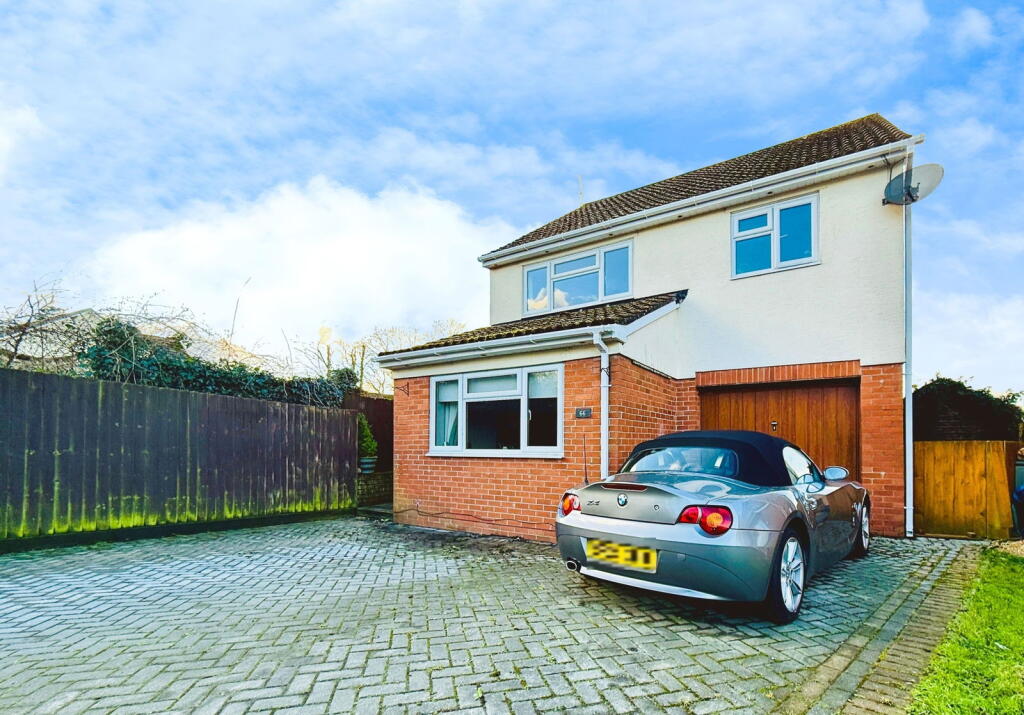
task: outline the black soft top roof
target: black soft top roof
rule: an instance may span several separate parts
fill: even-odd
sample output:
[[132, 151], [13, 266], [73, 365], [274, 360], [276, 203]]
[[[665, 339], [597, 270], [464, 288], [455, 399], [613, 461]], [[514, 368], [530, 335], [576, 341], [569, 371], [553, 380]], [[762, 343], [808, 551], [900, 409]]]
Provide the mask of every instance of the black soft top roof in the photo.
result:
[[676, 446], [702, 446], [727, 448], [735, 451], [739, 459], [739, 473], [735, 479], [751, 484], [761, 486], [788, 486], [792, 484], [782, 456], [782, 449], [787, 446], [797, 447], [788, 441], [758, 432], [737, 430], [699, 431], [695, 430], [668, 434], [639, 444], [633, 449], [631, 457], [637, 453], [661, 447]]

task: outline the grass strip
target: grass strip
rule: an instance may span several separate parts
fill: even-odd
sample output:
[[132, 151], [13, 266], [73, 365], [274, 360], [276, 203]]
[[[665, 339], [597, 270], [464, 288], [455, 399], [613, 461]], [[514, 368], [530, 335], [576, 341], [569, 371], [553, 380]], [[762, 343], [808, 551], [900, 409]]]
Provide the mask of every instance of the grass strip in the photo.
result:
[[977, 714], [995, 715], [1024, 713], [1024, 558], [994, 548], [983, 551], [977, 577], [967, 592], [962, 610], [956, 615], [935, 652], [924, 676], [914, 690], [909, 712], [915, 715]]

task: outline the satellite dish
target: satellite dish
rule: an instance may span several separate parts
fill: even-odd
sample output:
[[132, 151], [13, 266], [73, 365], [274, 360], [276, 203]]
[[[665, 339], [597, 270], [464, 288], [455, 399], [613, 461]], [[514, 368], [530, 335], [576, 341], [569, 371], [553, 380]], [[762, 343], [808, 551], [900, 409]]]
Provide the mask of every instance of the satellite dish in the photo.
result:
[[924, 164], [902, 173], [891, 180], [887, 185], [884, 193], [883, 204], [893, 204], [904, 205], [913, 203], [930, 194], [942, 180], [944, 172], [942, 166], [935, 164]]

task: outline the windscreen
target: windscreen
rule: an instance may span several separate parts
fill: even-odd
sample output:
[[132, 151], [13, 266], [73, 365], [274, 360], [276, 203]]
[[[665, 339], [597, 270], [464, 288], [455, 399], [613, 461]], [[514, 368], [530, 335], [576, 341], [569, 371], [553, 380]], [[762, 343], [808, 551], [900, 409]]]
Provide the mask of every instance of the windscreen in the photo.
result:
[[735, 478], [738, 474], [738, 458], [734, 451], [726, 448], [706, 446], [667, 446], [645, 450], [631, 456], [623, 468], [622, 472], [663, 472], [688, 473]]

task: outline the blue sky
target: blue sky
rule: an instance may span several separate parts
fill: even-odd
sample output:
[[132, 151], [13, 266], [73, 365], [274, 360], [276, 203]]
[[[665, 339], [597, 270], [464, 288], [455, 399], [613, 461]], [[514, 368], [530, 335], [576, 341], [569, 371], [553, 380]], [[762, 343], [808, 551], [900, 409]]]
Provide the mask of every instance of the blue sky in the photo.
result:
[[238, 336], [266, 350], [281, 350], [281, 334], [313, 341], [321, 324], [352, 338], [376, 325], [425, 325], [437, 318], [458, 318], [473, 326], [486, 323], [486, 275], [475, 256], [577, 205], [579, 175], [590, 200], [877, 111], [910, 132], [928, 135], [916, 161], [943, 163], [948, 173], [938, 192], [915, 208], [916, 378], [940, 372], [999, 389], [1024, 388], [1024, 10], [1006, 3], [948, 4], [903, 2], [449, 2], [185, 2], [161, 4], [78, 2], [0, 3], [0, 302], [11, 303], [36, 280], [61, 279], [80, 303], [154, 294], [169, 304], [188, 304], [215, 326], [225, 328], [240, 297]]

